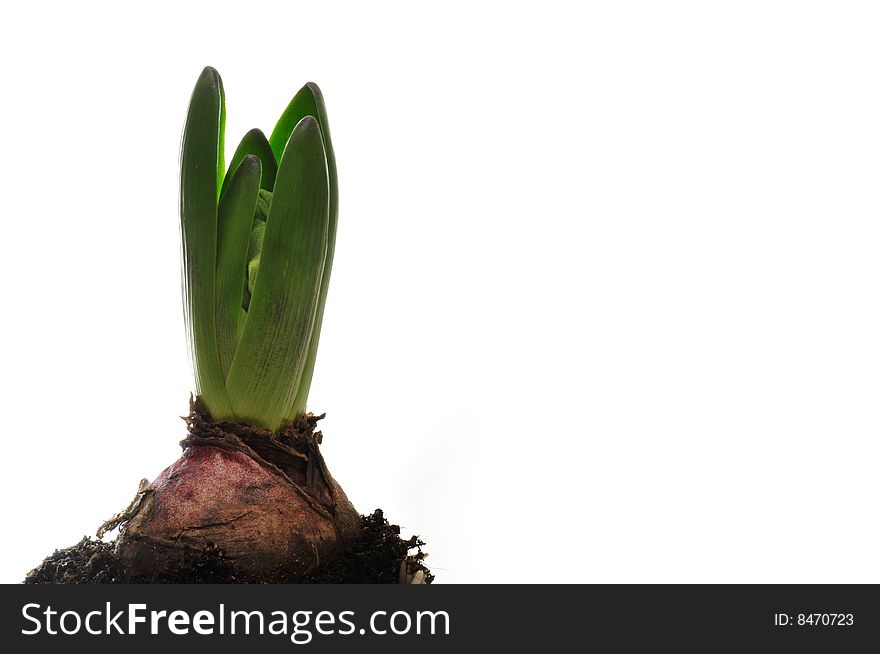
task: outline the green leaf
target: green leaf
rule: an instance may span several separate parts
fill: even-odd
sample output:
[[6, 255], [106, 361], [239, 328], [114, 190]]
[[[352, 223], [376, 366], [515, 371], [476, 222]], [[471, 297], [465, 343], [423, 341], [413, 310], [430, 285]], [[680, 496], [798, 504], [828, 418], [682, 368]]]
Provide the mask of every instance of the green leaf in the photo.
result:
[[305, 410], [307, 400], [313, 376], [335, 250], [338, 209], [338, 185], [335, 155], [332, 146], [324, 99], [319, 87], [313, 83], [307, 83], [293, 98], [279, 120], [270, 137], [269, 142], [276, 157], [280, 158], [292, 129], [306, 115], [314, 116], [320, 125], [326, 153], [329, 183], [329, 216], [327, 258], [324, 269], [313, 332], [309, 335], [308, 350], [300, 385], [288, 418], [292, 420]]
[[269, 142], [261, 130], [255, 128], [246, 133], [240, 142], [231, 160], [228, 171], [221, 187], [221, 199], [225, 192], [229, 179], [247, 155], [257, 156], [262, 164], [262, 176], [260, 184], [261, 188], [271, 192], [274, 186], [277, 169], [277, 164]]
[[227, 386], [238, 421], [274, 430], [286, 419], [296, 395], [308, 350], [309, 336], [313, 329], [327, 251], [329, 212], [329, 185], [326, 155], [319, 125], [314, 117], [304, 117], [293, 130], [281, 159], [266, 226], [258, 274], [251, 298], [243, 333], [227, 378]]
[[223, 133], [225, 112], [222, 82], [216, 70], [206, 67], [195, 85], [187, 116], [181, 150], [180, 202], [183, 266], [184, 301], [188, 335], [195, 375], [196, 391], [215, 420], [232, 418], [232, 408], [225, 390], [218, 352], [215, 319], [215, 277], [217, 249], [217, 203], [223, 167]]
[[253, 155], [246, 155], [227, 181], [227, 187], [221, 196], [218, 219], [217, 302], [217, 342], [222, 376], [225, 380], [233, 359], [243, 326], [243, 301], [248, 250], [261, 178], [261, 160]]

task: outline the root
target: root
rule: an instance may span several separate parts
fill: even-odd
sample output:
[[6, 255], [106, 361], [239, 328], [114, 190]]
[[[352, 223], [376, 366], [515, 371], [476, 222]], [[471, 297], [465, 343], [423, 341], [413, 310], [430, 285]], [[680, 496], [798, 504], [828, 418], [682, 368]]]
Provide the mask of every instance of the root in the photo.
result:
[[96, 533], [96, 538], [101, 539], [107, 533], [129, 521], [142, 510], [148, 502], [148, 498], [152, 494], [153, 489], [150, 483], [147, 479], [141, 479], [138, 490], [128, 507], [119, 512], [101, 525]]

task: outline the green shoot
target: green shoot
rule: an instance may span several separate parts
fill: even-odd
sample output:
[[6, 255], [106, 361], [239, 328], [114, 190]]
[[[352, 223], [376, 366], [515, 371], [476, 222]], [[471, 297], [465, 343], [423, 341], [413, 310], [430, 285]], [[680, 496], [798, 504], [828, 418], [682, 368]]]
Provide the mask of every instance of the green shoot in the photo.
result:
[[304, 412], [312, 378], [335, 244], [338, 193], [335, 160], [330, 144], [323, 99], [317, 85], [307, 84], [291, 101], [268, 140], [259, 129], [247, 133], [234, 153], [227, 174], [223, 174], [223, 151], [225, 108], [222, 83], [216, 71], [206, 67], [194, 89], [184, 132], [181, 160], [181, 212], [185, 309], [197, 391], [213, 419], [235, 421], [275, 430]]
[[224, 379], [228, 374], [243, 328], [245, 313], [243, 306], [246, 278], [240, 273], [245, 269], [261, 178], [261, 160], [253, 155], [246, 155], [231, 176], [227, 177], [228, 187], [221, 197], [218, 220], [217, 303], [217, 338], [221, 369]]
[[336, 163], [331, 141], [323, 95], [316, 84], [308, 83], [293, 98], [279, 120], [269, 139], [273, 151], [278, 156], [295, 125], [306, 115], [311, 115], [316, 117], [322, 130], [327, 159], [329, 186], [329, 220], [327, 257], [319, 297], [314, 330], [309, 341], [308, 351], [299, 390], [288, 417], [291, 420], [304, 410], [311, 385], [314, 369], [335, 250], [338, 208], [338, 187]]
[[218, 195], [223, 168], [223, 140], [225, 113], [222, 82], [215, 69], [205, 68], [194, 89], [185, 126], [181, 151], [180, 201], [185, 311], [188, 337], [195, 375], [196, 389], [212, 416], [231, 416], [231, 408], [220, 366], [215, 319], [215, 276], [217, 253], [217, 221]]

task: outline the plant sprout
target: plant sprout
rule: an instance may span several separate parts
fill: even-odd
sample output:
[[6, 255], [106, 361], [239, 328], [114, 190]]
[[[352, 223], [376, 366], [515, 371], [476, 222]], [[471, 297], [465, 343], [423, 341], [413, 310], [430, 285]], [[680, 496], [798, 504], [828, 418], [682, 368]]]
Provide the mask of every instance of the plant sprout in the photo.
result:
[[336, 168], [323, 99], [317, 84], [308, 83], [293, 97], [268, 139], [257, 128], [248, 132], [237, 147], [228, 170], [224, 170], [225, 99], [221, 78], [210, 66], [202, 72], [193, 93], [185, 125], [181, 153], [180, 202], [185, 316], [197, 394], [213, 419], [247, 424], [275, 431], [304, 412], [313, 375], [335, 246], [338, 196]]

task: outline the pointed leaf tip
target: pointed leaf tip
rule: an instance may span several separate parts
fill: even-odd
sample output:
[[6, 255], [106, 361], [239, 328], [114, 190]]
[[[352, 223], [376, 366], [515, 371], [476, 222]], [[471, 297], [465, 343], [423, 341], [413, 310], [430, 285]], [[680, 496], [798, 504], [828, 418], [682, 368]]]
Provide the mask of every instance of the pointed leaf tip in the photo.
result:
[[308, 115], [304, 116], [297, 127], [303, 129], [309, 129], [320, 128], [317, 120], [313, 115]]
[[210, 66], [206, 66], [201, 73], [198, 80], [198, 83], [207, 85], [213, 88], [219, 89], [222, 85], [222, 80], [218, 71]]
[[275, 126], [269, 138], [269, 142], [276, 158], [279, 163], [291, 133], [295, 127], [304, 116], [311, 115], [321, 120], [323, 119], [322, 111], [323, 101], [320, 91], [316, 85], [310, 82], [303, 86], [294, 96], [282, 114]]
[[252, 169], [261, 167], [261, 161], [259, 157], [253, 154], [246, 154], [239, 165], [239, 168], [243, 167], [248, 171]]
[[233, 155], [221, 189], [221, 198], [225, 191], [229, 178], [236, 170], [246, 155], [253, 155], [258, 157], [262, 164], [261, 188], [270, 192], [274, 186], [277, 167], [275, 156], [265, 135], [260, 129], [255, 128], [248, 131], [240, 142]]

